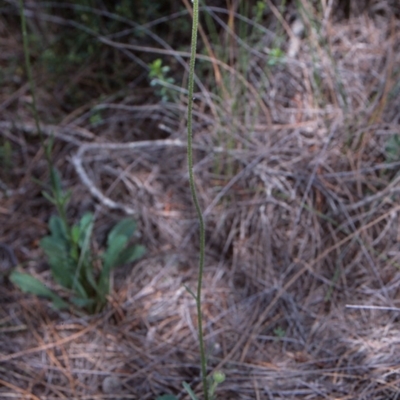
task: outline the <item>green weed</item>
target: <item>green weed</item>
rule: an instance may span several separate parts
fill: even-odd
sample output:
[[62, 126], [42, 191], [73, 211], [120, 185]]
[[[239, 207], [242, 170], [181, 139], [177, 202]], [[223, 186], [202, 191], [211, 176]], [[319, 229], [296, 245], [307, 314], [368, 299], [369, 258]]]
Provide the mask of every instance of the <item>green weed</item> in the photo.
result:
[[[204, 400], [209, 400], [208, 384], [207, 379], [207, 363], [204, 345], [203, 327], [202, 320], [202, 297], [201, 299], [205, 254], [205, 224], [198, 198], [194, 179], [192, 142], [193, 134], [193, 103], [194, 85], [195, 67], [197, 44], [197, 38], [199, 14], [199, 0], [193, 0], [193, 17], [191, 43], [191, 53], [189, 67], [188, 96], [187, 119], [187, 153], [189, 180], [189, 184], [199, 223], [200, 230], [199, 251], [199, 263], [197, 289], [196, 295], [190, 289], [189, 291], [196, 301], [199, 342], [201, 365], [201, 371]], [[190, 395], [191, 394], [188, 390], [188, 385], [183, 385]]]
[[286, 333], [286, 331], [280, 326], [278, 326], [278, 327], [274, 329], [274, 333], [277, 338], [277, 339], [281, 339], [285, 337]]
[[399, 160], [400, 158], [400, 136], [397, 134], [395, 134], [389, 138], [386, 144], [385, 149], [386, 161], [389, 162], [394, 162]]
[[[215, 399], [215, 393], [217, 388], [219, 384], [224, 382], [226, 378], [224, 372], [216, 371], [212, 376], [207, 379], [208, 385], [208, 399], [213, 400]], [[183, 386], [189, 395], [192, 400], [198, 400], [198, 398], [193, 391], [190, 386], [185, 382], [183, 382]], [[171, 395], [164, 395], [159, 397], [155, 400], [178, 400], [177, 396]]]
[[270, 51], [267, 64], [270, 66], [274, 66], [283, 63], [285, 54], [280, 48], [276, 47], [275, 47], [270, 50]]
[[45, 155], [50, 173], [51, 191], [42, 193], [56, 208], [59, 214], [51, 218], [49, 222], [50, 235], [43, 238], [39, 243], [48, 259], [54, 280], [68, 292], [67, 301], [65, 301], [36, 278], [26, 273], [15, 270], [10, 274], [10, 280], [23, 291], [50, 299], [56, 308], [66, 308], [71, 304], [90, 313], [95, 313], [99, 311], [105, 306], [110, 289], [110, 276], [112, 269], [117, 266], [131, 262], [141, 257], [145, 251], [144, 247], [136, 245], [132, 246], [128, 244], [136, 229], [136, 225], [134, 221], [128, 218], [119, 222], [108, 234], [106, 250], [99, 256], [91, 250], [94, 215], [90, 213], [85, 213], [77, 224], [70, 225], [67, 218], [67, 208], [71, 195], [70, 191], [63, 192], [60, 175], [53, 165], [52, 160], [52, 150], [53, 138], [46, 144], [40, 125], [37, 109], [35, 91], [29, 54], [29, 46], [25, 16], [23, 12], [23, 0], [20, 0], [21, 27], [23, 34], [23, 42], [26, 68], [32, 96], [32, 106], [35, 123]]
[[94, 216], [91, 212], [84, 214], [78, 223], [70, 226], [66, 219], [66, 209], [70, 196], [70, 192], [64, 193], [61, 189], [61, 184], [58, 172], [53, 170], [56, 185], [53, 188], [53, 195], [43, 193], [58, 209], [60, 215], [51, 217], [49, 224], [50, 235], [45, 237], [40, 241], [40, 245], [47, 257], [54, 280], [69, 292], [68, 301], [64, 301], [60, 297], [45, 286], [37, 279], [30, 275], [16, 270], [11, 273], [10, 280], [24, 292], [42, 296], [51, 300], [55, 308], [66, 308], [71, 304], [90, 313], [97, 313], [105, 306], [110, 289], [110, 274], [115, 267], [135, 261], [143, 255], [145, 251], [144, 246], [128, 244], [136, 229], [136, 223], [130, 218], [124, 219], [114, 226], [107, 236], [107, 248], [99, 257], [91, 251], [92, 235], [94, 223]]
[[[213, 400], [215, 397], [215, 391], [218, 385], [225, 380], [225, 375], [221, 372], [217, 371], [211, 377], [207, 377], [207, 362], [204, 345], [204, 341], [202, 317], [202, 290], [203, 276], [205, 257], [205, 225], [203, 215], [200, 206], [194, 180], [192, 139], [193, 135], [193, 102], [194, 86], [195, 66], [197, 43], [198, 20], [199, 16], [199, 0], [193, 0], [193, 16], [191, 46], [191, 53], [189, 67], [188, 96], [187, 119], [187, 151], [189, 182], [190, 188], [200, 227], [199, 254], [199, 263], [197, 287], [196, 293], [189, 288], [186, 288], [195, 300], [196, 304], [201, 369], [202, 385], [204, 400]], [[189, 395], [192, 400], [199, 400], [187, 382], [183, 382], [183, 387]], [[178, 400], [174, 395], [165, 395], [157, 398], [157, 400]], [[161, 61], [156, 67], [161, 68]]]
[[162, 60], [158, 58], [148, 65], [150, 69], [149, 70], [150, 85], [156, 88], [156, 94], [160, 97], [163, 102], [174, 100], [175, 96], [175, 92], [171, 89], [171, 85], [175, 82], [173, 78], [167, 76], [170, 70], [170, 67], [166, 65], [162, 65]]

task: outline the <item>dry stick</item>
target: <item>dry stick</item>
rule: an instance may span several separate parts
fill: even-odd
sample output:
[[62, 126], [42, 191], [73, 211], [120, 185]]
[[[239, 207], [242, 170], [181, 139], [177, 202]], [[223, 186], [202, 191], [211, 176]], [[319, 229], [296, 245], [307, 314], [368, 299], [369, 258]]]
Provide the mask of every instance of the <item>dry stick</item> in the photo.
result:
[[[53, 136], [56, 138], [75, 145], [78, 146], [82, 145], [82, 140], [74, 138], [76, 137], [88, 140], [92, 140], [97, 137], [92, 133], [86, 129], [74, 126], [66, 126], [62, 127], [54, 125], [41, 125], [41, 131], [43, 135], [49, 136]], [[16, 129], [33, 136], [37, 136], [38, 132], [36, 126], [32, 123], [8, 121], [0, 121], [0, 129], [7, 130]]]
[[116, 202], [105, 196], [102, 193], [94, 184], [90, 179], [83, 166], [83, 162], [82, 157], [85, 152], [91, 149], [102, 150], [129, 150], [144, 147], [173, 146], [182, 147], [186, 147], [185, 143], [179, 140], [157, 140], [153, 141], [144, 141], [119, 144], [110, 143], [104, 144], [88, 144], [81, 146], [76, 154], [72, 158], [73, 165], [83, 184], [87, 187], [91, 194], [107, 207], [113, 209], [119, 209], [130, 215], [134, 215], [138, 212], [132, 208]]
[[[23, 313], [28, 326], [29, 331], [40, 345], [41, 346], [45, 346], [45, 340], [39, 332], [34, 327], [31, 322], [32, 318], [35, 319], [34, 315], [27, 316], [30, 311], [31, 306], [24, 306]], [[72, 375], [70, 369], [65, 372], [65, 369], [58, 358], [53, 351], [55, 349], [46, 349], [46, 353], [51, 365], [52, 363], [59, 371], [63, 371], [65, 375], [70, 382], [70, 386], [74, 387]], [[45, 325], [50, 327], [50, 328], [54, 333], [54, 328], [55, 327], [51, 326], [49, 319], [45, 316], [43, 321]], [[68, 360], [67, 357], [64, 346], [60, 346], [59, 350], [62, 352], [64, 360]], [[59, 336], [58, 340], [62, 339]], [[68, 361], [65, 363], [68, 365]]]
[[391, 311], [395, 311], [399, 312], [400, 310], [400, 308], [396, 307], [383, 306], [367, 305], [357, 305], [347, 304], [346, 307], [348, 309], [359, 309], [374, 310]]
[[25, 397], [23, 398], [27, 398], [33, 400], [39, 400], [41, 399], [31, 393], [28, 393], [28, 391], [23, 389], [8, 382], [1, 379], [0, 380], [0, 385], [1, 385], [10, 389], [14, 390], [14, 391], [19, 393]]
[[[111, 209], [119, 209], [131, 215], [134, 215], [138, 212], [132, 208], [116, 202], [105, 196], [96, 186], [89, 177], [83, 166], [83, 157], [84, 153], [90, 150], [104, 150], [125, 151], [147, 147], [151, 148], [158, 147], [174, 147], [187, 148], [187, 143], [177, 139], [165, 139], [163, 140], [142, 141], [123, 143], [95, 143], [85, 144], [80, 147], [77, 153], [73, 156], [71, 160], [76, 172], [83, 183], [94, 197], [98, 199], [102, 204]], [[207, 148], [206, 146], [196, 145], [192, 145], [192, 148], [221, 153], [239, 154], [242, 151], [228, 151], [220, 147], [215, 147]]]
[[278, 9], [271, 1], [272, 0], [267, 0], [268, 7], [269, 7], [275, 16], [282, 25], [284, 28], [289, 37], [292, 38], [295, 36], [291, 28], [288, 23], [287, 23]]

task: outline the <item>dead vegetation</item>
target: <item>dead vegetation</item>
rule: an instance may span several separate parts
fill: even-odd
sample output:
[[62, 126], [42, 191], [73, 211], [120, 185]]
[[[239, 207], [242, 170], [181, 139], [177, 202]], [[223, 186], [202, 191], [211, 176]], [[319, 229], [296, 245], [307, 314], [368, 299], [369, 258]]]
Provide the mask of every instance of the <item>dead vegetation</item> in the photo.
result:
[[[219, 94], [207, 90], [208, 77], [199, 90], [195, 108], [196, 179], [207, 224], [207, 255], [204, 288], [204, 321], [210, 368], [223, 369], [228, 379], [218, 388], [219, 399], [398, 399], [400, 390], [398, 311], [345, 308], [349, 304], [399, 307], [400, 283], [399, 223], [400, 109], [399, 94], [400, 22], [386, 1], [372, 2], [369, 12], [336, 21], [327, 3], [322, 26], [316, 26], [303, 0], [303, 34], [297, 38], [288, 22], [284, 36], [298, 41], [292, 57], [277, 57], [276, 65], [267, 65], [276, 42], [268, 31], [248, 53], [246, 74], [239, 68], [242, 42], [224, 32], [232, 57], [226, 62], [213, 60], [211, 64]], [[62, 173], [65, 186], [73, 189], [71, 219], [89, 209], [97, 211], [96, 235], [100, 244], [111, 224], [128, 211], [139, 221], [140, 241], [149, 249], [146, 257], [135, 265], [116, 270], [109, 306], [101, 315], [86, 318], [52, 310], [46, 301], [22, 294], [6, 282], [0, 292], [0, 398], [49, 399], [153, 399], [166, 392], [184, 395], [181, 386], [183, 379], [199, 390], [200, 372], [194, 301], [183, 286], [195, 287], [197, 262], [197, 225], [187, 183], [185, 143], [185, 94], [176, 102], [159, 102], [133, 80], [126, 95], [116, 94], [66, 111], [55, 105], [50, 87], [37, 85], [44, 132], [55, 136], [54, 161]], [[0, 241], [13, 248], [21, 266], [50, 285], [53, 284], [37, 241], [46, 234], [48, 217], [54, 212], [32, 178], [47, 182], [46, 164], [32, 123], [28, 88], [18, 66], [11, 72], [0, 89], [0, 137], [12, 143], [12, 164], [1, 166]], [[21, 40], [18, 29], [1, 16], [1, 66], [21, 57]], [[127, 43], [113, 44], [116, 51], [138, 52]], [[175, 59], [187, 55], [163, 48]], [[100, 117], [97, 124], [89, 118], [97, 113]], [[76, 84], [88, 77], [73, 76]]]

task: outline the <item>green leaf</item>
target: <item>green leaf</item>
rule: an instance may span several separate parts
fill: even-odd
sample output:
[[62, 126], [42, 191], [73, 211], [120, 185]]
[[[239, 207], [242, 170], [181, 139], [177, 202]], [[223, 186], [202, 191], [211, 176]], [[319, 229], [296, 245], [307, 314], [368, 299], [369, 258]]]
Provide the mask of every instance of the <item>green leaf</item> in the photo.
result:
[[94, 299], [91, 299], [74, 297], [72, 299], [71, 297], [71, 302], [75, 305], [80, 308], [85, 308], [94, 306], [96, 303]]
[[66, 243], [64, 239], [58, 237], [52, 236], [48, 236], [41, 239], [40, 244], [41, 247], [44, 251], [48, 259], [51, 269], [54, 278], [58, 283], [66, 288], [71, 288], [72, 286], [75, 268], [74, 264], [71, 261], [69, 252], [66, 247]]
[[56, 205], [56, 200], [48, 193], [44, 191], [42, 191], [43, 198], [44, 196], [48, 201], [54, 205]]
[[[72, 191], [71, 190], [67, 190], [66, 192], [60, 194], [58, 198], [59, 205], [64, 208], [66, 208], [66, 206], [70, 200], [72, 195]], [[57, 208], [58, 210], [58, 207]]]
[[110, 290], [110, 284], [109, 275], [105, 274], [101, 274], [98, 285], [97, 290], [99, 297], [103, 300], [101, 301], [105, 300], [105, 299], [108, 294]]
[[73, 242], [77, 244], [78, 244], [79, 240], [80, 233], [80, 229], [79, 226], [75, 225], [74, 225], [71, 230], [71, 237]]
[[[78, 265], [79, 258], [80, 254], [80, 250], [78, 244], [74, 243], [71, 243], [72, 246], [70, 248], [69, 254], [71, 261], [72, 264], [73, 262], [73, 265]], [[74, 267], [73, 269], [75, 269]]]
[[150, 70], [149, 73], [149, 77], [151, 78], [158, 77], [161, 73], [162, 60], [161, 59], [157, 59], [150, 63], [149, 66]]
[[58, 216], [52, 216], [50, 219], [49, 224], [49, 228], [52, 235], [53, 236], [57, 238], [63, 239], [66, 247], [68, 243], [68, 239], [67, 230], [65, 224], [62, 219]]
[[125, 236], [120, 235], [118, 236], [114, 236], [110, 242], [109, 246], [106, 251], [103, 255], [103, 269], [102, 274], [105, 270], [108, 274], [112, 268], [116, 265], [116, 262], [120, 256], [121, 253], [124, 249], [129, 239]]
[[74, 293], [78, 295], [82, 298], [88, 299], [90, 297], [86, 289], [83, 285], [83, 282], [77, 277], [73, 276], [72, 278], [73, 280], [73, 285], [72, 283], [71, 288], [74, 292]]
[[398, 160], [400, 156], [400, 137], [398, 134], [394, 134], [394, 135], [390, 137], [386, 144], [385, 148], [387, 161], [390, 162], [398, 161]]
[[44, 147], [46, 154], [50, 159], [52, 156], [52, 152], [54, 141], [54, 135], [51, 135], [48, 140]]
[[156, 400], [178, 400], [178, 398], [176, 396], [172, 395], [163, 395], [158, 397], [157, 396]]
[[56, 168], [52, 167], [51, 166], [50, 175], [51, 183], [54, 194], [54, 197], [59, 198], [62, 194], [62, 190], [61, 177], [59, 172]]
[[128, 239], [131, 237], [136, 229], [136, 222], [134, 221], [130, 218], [125, 218], [115, 225], [111, 231], [109, 232], [107, 240], [107, 244], [108, 246], [112, 246], [113, 241], [119, 236], [124, 236]]
[[185, 382], [182, 383], [182, 384], [184, 388], [187, 392], [191, 398], [193, 400], [198, 400], [196, 396], [189, 385]]
[[81, 295], [80, 297], [89, 298], [90, 287], [88, 287], [88, 283], [95, 290], [94, 283], [90, 281], [92, 277], [88, 271], [91, 271], [93, 267], [92, 262], [92, 256], [90, 252], [90, 239], [92, 234], [94, 222], [94, 217], [92, 213], [85, 213], [82, 217], [78, 225], [79, 233], [78, 243], [75, 250], [75, 272], [74, 272], [72, 289]]
[[193, 297], [195, 301], [197, 301], [197, 297], [191, 289], [185, 284], [183, 285], [189, 294]]
[[85, 277], [87, 281], [91, 287], [95, 292], [98, 292], [98, 286], [95, 280], [95, 278], [93, 272], [93, 265], [92, 263], [88, 264], [85, 263], [84, 268]]
[[130, 263], [140, 258], [145, 254], [146, 250], [144, 246], [138, 245], [133, 245], [135, 246], [130, 246], [126, 248], [120, 253], [113, 266], [114, 267]]
[[59, 309], [68, 308], [68, 304], [62, 300], [59, 296], [45, 286], [42, 282], [28, 274], [19, 272], [14, 270], [10, 275], [10, 281], [16, 286], [20, 288], [23, 292], [45, 297], [52, 300], [54, 306]]
[[79, 223], [80, 236], [79, 239], [79, 244], [82, 249], [89, 245], [91, 234], [92, 236], [93, 225], [94, 221], [94, 217], [92, 213], [88, 212], [83, 215]]

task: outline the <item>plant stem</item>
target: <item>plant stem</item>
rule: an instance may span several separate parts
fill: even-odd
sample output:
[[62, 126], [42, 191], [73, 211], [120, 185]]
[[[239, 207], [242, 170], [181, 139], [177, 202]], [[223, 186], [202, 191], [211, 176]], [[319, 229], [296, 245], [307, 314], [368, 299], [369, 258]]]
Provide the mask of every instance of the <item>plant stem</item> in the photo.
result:
[[194, 83], [195, 65], [197, 42], [198, 21], [199, 7], [199, 0], [193, 0], [193, 20], [192, 25], [191, 52], [189, 68], [188, 97], [187, 135], [187, 150], [188, 166], [190, 189], [200, 225], [200, 239], [199, 262], [198, 279], [196, 301], [197, 310], [198, 328], [202, 378], [204, 399], [208, 400], [207, 369], [207, 364], [204, 346], [202, 323], [202, 311], [201, 307], [202, 303], [201, 296], [204, 265], [205, 251], [205, 225], [197, 194], [194, 181], [193, 162], [192, 139], [193, 132], [192, 128], [193, 116], [192, 118], [193, 104]]
[[36, 92], [32, 73], [32, 69], [30, 61], [28, 37], [26, 24], [26, 20], [24, 12], [24, 4], [23, 0], [19, 0], [19, 6], [21, 18], [21, 27], [23, 39], [23, 47], [26, 71], [32, 98], [32, 108], [35, 124], [40, 140], [41, 145], [44, 151], [45, 158], [48, 165], [50, 176], [51, 185], [56, 207], [65, 226], [69, 240], [71, 237], [67, 220], [66, 211], [60, 198], [60, 193], [57, 193], [57, 184], [55, 176], [55, 172], [52, 161], [50, 152], [45, 143], [44, 136], [40, 127], [39, 116], [37, 108], [36, 96]]
[[43, 134], [40, 127], [38, 111], [37, 112], [36, 93], [32, 73], [31, 62], [30, 64], [29, 47], [27, 29], [26, 24], [26, 20], [24, 12], [24, 5], [23, 0], [19, 0], [19, 5], [21, 17], [21, 27], [23, 38], [23, 47], [25, 62], [26, 71], [28, 79], [31, 94], [32, 98], [32, 107], [35, 124], [40, 140], [42, 147], [43, 147], [47, 163], [49, 164], [49, 168], [51, 172], [52, 164], [51, 159], [47, 151], [45, 146]]
[[31, 67], [29, 53], [28, 40], [26, 24], [26, 20], [24, 12], [23, 0], [19, 0], [19, 5], [21, 17], [21, 27], [23, 38], [23, 46], [25, 62], [26, 70], [28, 78], [32, 99], [32, 105], [34, 117], [36, 128], [39, 134], [40, 139], [43, 146], [43, 138], [42, 133], [40, 127], [37, 109], [36, 102], [36, 98], [34, 85], [33, 80]]

